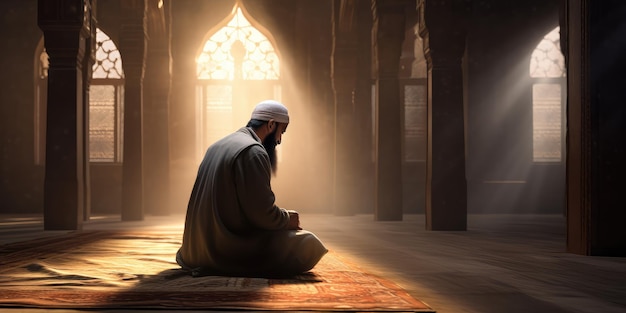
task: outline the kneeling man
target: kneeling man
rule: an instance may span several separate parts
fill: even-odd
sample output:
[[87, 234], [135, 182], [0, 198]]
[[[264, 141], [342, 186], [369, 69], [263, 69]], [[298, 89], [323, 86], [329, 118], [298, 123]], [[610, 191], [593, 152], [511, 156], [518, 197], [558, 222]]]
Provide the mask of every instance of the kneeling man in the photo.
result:
[[177, 263], [194, 275], [264, 276], [287, 276], [306, 272], [313, 268], [328, 250], [314, 234], [300, 228], [299, 216], [296, 211], [286, 210], [275, 205], [275, 197], [270, 184], [271, 175], [276, 171], [276, 147], [280, 142], [289, 122], [288, 110], [282, 103], [266, 99], [255, 106], [248, 125], [218, 141], [209, 147], [199, 168], [188, 206], [182, 244], [176, 256]]

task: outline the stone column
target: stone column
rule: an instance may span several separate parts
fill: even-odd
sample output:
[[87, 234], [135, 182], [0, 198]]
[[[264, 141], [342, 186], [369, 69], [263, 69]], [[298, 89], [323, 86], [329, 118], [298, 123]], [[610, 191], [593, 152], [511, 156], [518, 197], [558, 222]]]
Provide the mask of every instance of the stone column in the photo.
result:
[[420, 14], [420, 35], [424, 40], [424, 53], [427, 60], [428, 100], [427, 108], [428, 116], [427, 143], [428, 141], [426, 195], [426, 229], [431, 230], [467, 230], [467, 185], [465, 171], [465, 152], [462, 57], [465, 49], [466, 27], [469, 11], [467, 0], [420, 0], [418, 6]]
[[622, 1], [571, 0], [566, 3], [566, 26], [560, 35], [566, 38], [567, 74], [568, 83], [567, 140], [567, 251], [576, 254], [606, 256], [626, 256], [626, 229], [623, 224], [626, 219], [623, 181], [626, 176], [626, 109], [624, 105], [626, 80], [624, 73], [626, 67], [621, 59], [626, 53], [626, 39], [619, 30], [626, 29], [626, 21], [623, 17], [626, 12], [626, 3]]
[[369, 213], [373, 212], [375, 199], [374, 184], [375, 178], [373, 154], [372, 95], [372, 26], [373, 22], [372, 15], [371, 2], [367, 1], [356, 1], [357, 37], [357, 47], [358, 51], [356, 55], [357, 63], [355, 94], [354, 98], [355, 105], [358, 109], [356, 115], [355, 140], [357, 144], [357, 160], [355, 160], [356, 171], [359, 175], [357, 182], [358, 213], [368, 212]]
[[86, 25], [90, 10], [88, 4], [80, 0], [38, 0], [38, 25], [43, 31], [46, 51], [49, 55], [46, 140], [46, 160], [44, 186], [44, 230], [81, 230], [85, 204], [85, 172], [88, 168], [88, 158], [85, 147], [87, 132], [84, 121], [86, 107], [83, 98], [83, 58], [85, 54], [86, 40], [89, 35]]
[[89, 144], [90, 138], [90, 128], [89, 124], [90, 106], [90, 88], [92, 76], [92, 68], [95, 62], [96, 30], [96, 0], [89, 0], [84, 3], [90, 8], [84, 13], [89, 15], [86, 18], [86, 28], [89, 34], [86, 40], [85, 54], [83, 60], [83, 108], [84, 106], [83, 115], [85, 134], [83, 137], [83, 145], [85, 157], [84, 168], [83, 172], [85, 184], [83, 216], [83, 220], [89, 220], [91, 213], [91, 188], [90, 165], [90, 148]]
[[198, 147], [196, 129], [198, 121], [198, 92], [197, 65], [195, 60], [199, 48], [204, 44], [203, 40], [207, 30], [196, 27], [197, 14], [190, 14], [194, 9], [195, 2], [173, 0], [169, 2], [173, 17], [179, 17], [184, 16], [189, 18], [173, 18], [171, 24], [172, 81], [170, 96], [172, 104], [170, 108], [170, 153], [170, 201], [176, 210], [186, 210], [189, 199], [189, 195], [195, 181], [200, 161], [206, 150], [206, 146]]
[[145, 154], [144, 159], [144, 200], [146, 211], [156, 215], [166, 215], [170, 213], [170, 183], [169, 130], [169, 114], [171, 79], [170, 67], [171, 63], [170, 44], [170, 1], [165, 1], [159, 9], [157, 0], [149, 0], [150, 21], [148, 51], [146, 60], [145, 97], [143, 114], [144, 118], [143, 132]]
[[331, 80], [333, 89], [335, 110], [334, 137], [335, 137], [334, 146], [335, 153], [334, 162], [334, 214], [339, 215], [353, 215], [357, 209], [358, 197], [357, 191], [358, 177], [357, 168], [355, 164], [358, 158], [356, 134], [356, 113], [358, 109], [355, 102], [357, 63], [358, 48], [357, 43], [357, 24], [354, 0], [333, 0], [332, 21], [333, 42], [331, 56]]
[[407, 1], [401, 0], [392, 1], [372, 0], [372, 6], [374, 21], [372, 32], [375, 60], [375, 108], [376, 115], [375, 124], [375, 147], [376, 159], [375, 163], [376, 187], [375, 220], [402, 220], [402, 187], [401, 164], [402, 112], [403, 104], [400, 98], [398, 77], [399, 73], [399, 64], [405, 28], [405, 12], [408, 8]]
[[143, 139], [142, 135], [143, 121], [143, 87], [147, 39], [146, 34], [146, 0], [126, 0], [120, 2], [121, 25], [120, 38], [120, 52], [122, 56], [125, 76], [123, 134], [123, 164], [122, 187], [122, 220], [142, 220], [144, 216], [143, 187]]
[[331, 16], [334, 9], [333, 0], [324, 0], [322, 4], [319, 0], [302, 0], [298, 2], [298, 11], [296, 17], [298, 33], [294, 37], [302, 41], [302, 47], [298, 52], [293, 54], [303, 63], [299, 66], [307, 71], [303, 72], [306, 94], [299, 96], [308, 100], [308, 118], [301, 123], [308, 123], [310, 128], [324, 130], [324, 135], [312, 136], [310, 145], [303, 151], [309, 155], [315, 155], [317, 162], [311, 162], [312, 167], [309, 171], [315, 174], [315, 179], [308, 182], [313, 186], [309, 193], [315, 195], [329, 195], [311, 200], [312, 206], [319, 208], [325, 213], [332, 213], [334, 209], [334, 166], [334, 139], [331, 134], [334, 130], [334, 93], [332, 89], [331, 72], [331, 58], [329, 58], [334, 40], [332, 34], [332, 23], [320, 23], [318, 16]]

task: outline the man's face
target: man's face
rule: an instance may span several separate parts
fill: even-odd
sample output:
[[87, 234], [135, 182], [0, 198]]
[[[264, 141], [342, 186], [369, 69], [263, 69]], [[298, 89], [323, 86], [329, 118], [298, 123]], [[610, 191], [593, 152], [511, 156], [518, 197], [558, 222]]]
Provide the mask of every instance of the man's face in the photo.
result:
[[272, 168], [273, 173], [276, 173], [277, 167], [277, 163], [276, 146], [281, 143], [282, 138], [282, 134], [286, 131], [287, 124], [279, 123], [275, 123], [276, 127], [274, 127], [272, 132], [268, 134], [262, 143], [270, 159], [270, 163]]

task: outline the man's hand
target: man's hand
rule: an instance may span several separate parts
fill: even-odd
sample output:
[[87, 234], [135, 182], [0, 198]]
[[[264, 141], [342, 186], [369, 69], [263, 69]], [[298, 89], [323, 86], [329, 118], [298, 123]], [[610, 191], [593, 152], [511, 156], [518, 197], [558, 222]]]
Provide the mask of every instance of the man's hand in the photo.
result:
[[301, 226], [300, 228], [299, 214], [297, 211], [291, 210], [287, 210], [290, 219], [288, 224], [287, 227], [288, 230], [302, 230]]

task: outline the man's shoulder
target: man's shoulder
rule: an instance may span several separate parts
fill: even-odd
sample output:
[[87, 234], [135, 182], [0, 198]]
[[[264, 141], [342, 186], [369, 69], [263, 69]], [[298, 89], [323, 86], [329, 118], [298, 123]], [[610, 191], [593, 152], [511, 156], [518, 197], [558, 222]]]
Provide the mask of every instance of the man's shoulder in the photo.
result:
[[257, 146], [261, 149], [263, 149], [262, 145], [258, 142], [251, 133], [251, 130], [243, 128], [235, 132], [228, 135], [214, 144], [214, 146], [220, 150], [229, 150], [234, 153], [237, 154], [244, 150], [250, 150], [249, 148]]
[[250, 155], [251, 154], [255, 155], [264, 153], [264, 148], [255, 138], [248, 133], [244, 132], [240, 130], [230, 134], [210, 145], [207, 150], [203, 159], [203, 163], [211, 163], [232, 162], [237, 159], [239, 159], [242, 154]]
[[234, 142], [236, 143], [247, 147], [248, 146], [257, 145], [261, 146], [261, 143], [255, 138], [256, 136], [251, 129], [247, 128], [248, 127], [243, 127], [230, 135], [230, 141]]

